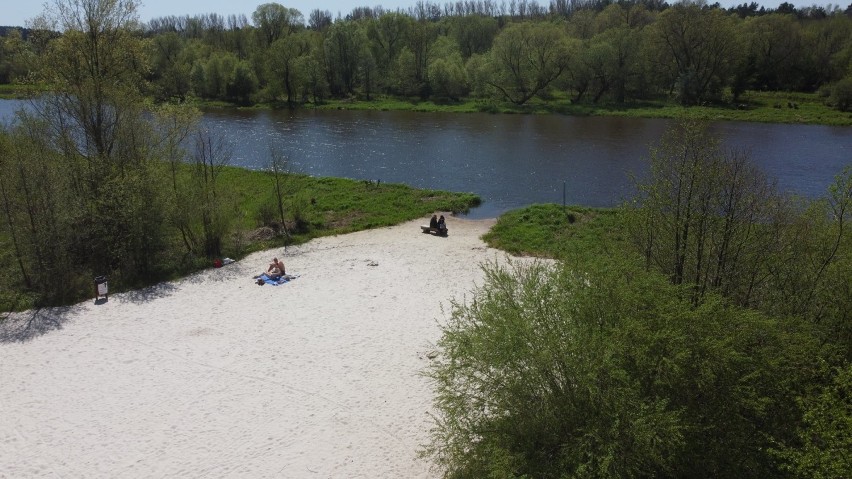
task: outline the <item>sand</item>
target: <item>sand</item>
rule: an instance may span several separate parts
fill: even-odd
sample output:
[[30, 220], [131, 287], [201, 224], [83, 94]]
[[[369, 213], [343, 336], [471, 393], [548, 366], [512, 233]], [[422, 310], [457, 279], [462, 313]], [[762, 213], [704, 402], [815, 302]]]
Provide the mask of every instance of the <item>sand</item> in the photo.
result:
[[[421, 375], [440, 333], [438, 322], [446, 318], [450, 298], [463, 299], [483, 279], [480, 264], [488, 260], [505, 260], [505, 254], [486, 247], [480, 238], [494, 222], [448, 218], [449, 238], [420, 233], [426, 218], [396, 226], [315, 240], [301, 246], [256, 253], [230, 265], [143, 290], [111, 295], [105, 304], [89, 301], [69, 307], [14, 314], [0, 325], [0, 477], [84, 477], [415, 478], [440, 477], [442, 472], [417, 454], [428, 439], [433, 394], [429, 380]], [[263, 270], [274, 255], [283, 259], [289, 272], [301, 275], [289, 284], [257, 286], [250, 277]]]

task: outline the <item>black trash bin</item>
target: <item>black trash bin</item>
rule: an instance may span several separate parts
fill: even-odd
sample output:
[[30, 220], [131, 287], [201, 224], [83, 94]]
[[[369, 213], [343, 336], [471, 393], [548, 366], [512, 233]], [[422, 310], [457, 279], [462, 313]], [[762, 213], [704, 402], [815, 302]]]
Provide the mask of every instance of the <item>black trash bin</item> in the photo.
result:
[[96, 296], [96, 300], [102, 297], [108, 300], [108, 284], [106, 276], [98, 276], [94, 278]]

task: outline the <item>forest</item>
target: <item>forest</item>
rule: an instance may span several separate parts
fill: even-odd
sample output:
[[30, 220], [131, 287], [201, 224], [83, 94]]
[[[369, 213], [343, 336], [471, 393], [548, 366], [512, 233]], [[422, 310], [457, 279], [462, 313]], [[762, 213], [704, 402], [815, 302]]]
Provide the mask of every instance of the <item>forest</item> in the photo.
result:
[[[786, 2], [771, 10], [752, 2], [724, 10], [718, 3], [601, 0], [579, 1], [553, 0], [546, 6], [533, 1], [468, 0], [441, 4], [421, 1], [404, 11], [362, 7], [336, 18], [325, 9], [302, 12], [274, 2], [261, 5], [249, 16], [208, 14], [164, 17], [125, 25], [139, 41], [143, 93], [161, 102], [180, 102], [193, 99], [250, 105], [261, 103], [292, 107], [334, 99], [371, 99], [379, 95], [444, 102], [467, 100], [496, 101], [514, 105], [561, 99], [573, 103], [601, 103], [627, 104], [660, 98], [683, 105], [723, 104], [746, 107], [740, 99], [745, 91], [816, 92], [828, 106], [844, 111], [852, 108], [852, 7], [810, 7], [799, 9]], [[0, 85], [48, 81], [35, 75], [36, 63], [59, 37], [60, 25], [44, 16], [32, 20], [27, 29], [6, 28], [0, 43]]]

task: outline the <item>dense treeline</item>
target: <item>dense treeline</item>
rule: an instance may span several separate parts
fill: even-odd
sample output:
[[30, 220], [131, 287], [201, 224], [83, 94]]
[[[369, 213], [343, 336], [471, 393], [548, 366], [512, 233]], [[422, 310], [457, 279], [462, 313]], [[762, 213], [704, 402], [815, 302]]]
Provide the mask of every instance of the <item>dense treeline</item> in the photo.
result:
[[[290, 106], [327, 99], [382, 94], [446, 101], [464, 98], [492, 98], [517, 104], [562, 95], [576, 102], [628, 102], [665, 97], [690, 105], [723, 101], [736, 103], [745, 90], [822, 92], [832, 105], [844, 110], [852, 107], [852, 5], [845, 9], [812, 7], [797, 9], [786, 2], [776, 9], [766, 9], [753, 2], [724, 10], [717, 4], [646, 1], [551, 1], [547, 7], [534, 1], [502, 2], [485, 0], [439, 3], [419, 2], [405, 12], [363, 7], [337, 18], [318, 8], [306, 14], [277, 3], [262, 4], [250, 15], [205, 15], [155, 18], [146, 24], [133, 26], [135, 34], [145, 37], [146, 92], [162, 100], [184, 100], [191, 97], [245, 103], [285, 101]], [[30, 61], [50, 42], [42, 36], [26, 40], [11, 32], [0, 46], [0, 82], [20, 81], [28, 77]], [[51, 24], [37, 21], [35, 25], [47, 28]]]
[[[699, 124], [684, 122], [674, 126], [651, 152], [652, 170], [626, 207], [608, 214], [540, 205], [502, 217], [490, 236], [517, 251], [543, 250], [559, 259], [558, 263], [486, 267], [486, 282], [475, 294], [454, 304], [429, 375], [436, 383], [438, 416], [429, 453], [448, 469], [448, 477], [620, 478], [625, 477], [750, 477], [843, 478], [852, 473], [849, 451], [852, 446], [852, 322], [852, 237], [848, 228], [852, 213], [852, 165], [839, 173], [823, 200], [807, 201], [781, 194], [741, 151], [727, 151]], [[583, 239], [583, 232], [598, 221], [605, 232]]]

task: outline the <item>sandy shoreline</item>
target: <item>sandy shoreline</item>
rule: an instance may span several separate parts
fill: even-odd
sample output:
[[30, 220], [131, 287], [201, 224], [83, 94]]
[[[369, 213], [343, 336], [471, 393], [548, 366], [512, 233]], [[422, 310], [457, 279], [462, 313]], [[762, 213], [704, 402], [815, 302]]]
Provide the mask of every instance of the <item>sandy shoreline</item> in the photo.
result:
[[[418, 374], [428, 363], [427, 355], [440, 332], [435, 321], [445, 316], [449, 298], [461, 298], [482, 279], [481, 262], [505, 257], [504, 253], [486, 247], [480, 239], [494, 221], [448, 218], [449, 238], [422, 234], [417, 225], [428, 222], [428, 217], [397, 226], [319, 239], [298, 247], [256, 253], [236, 263], [140, 291], [110, 296], [108, 303], [95, 305], [92, 301], [40, 313], [29, 330], [19, 329], [33, 314], [20, 314], [7, 321], [0, 334], [0, 477], [157, 477], [412, 478], [441, 476], [416, 454], [429, 435], [432, 393], [427, 380]], [[262, 270], [274, 254], [284, 258], [288, 271], [301, 277], [283, 286], [255, 286], [250, 277]]]

